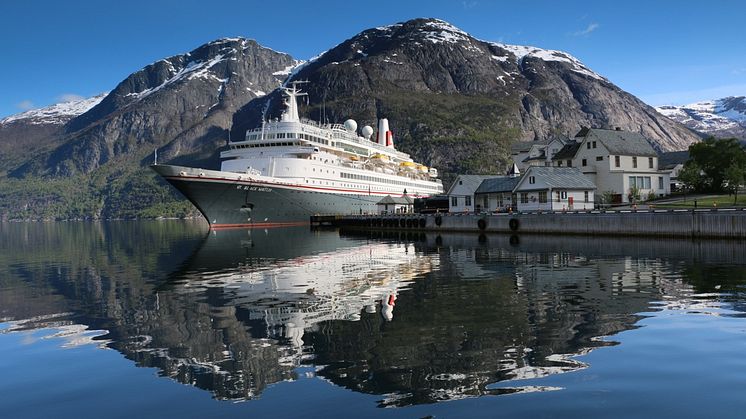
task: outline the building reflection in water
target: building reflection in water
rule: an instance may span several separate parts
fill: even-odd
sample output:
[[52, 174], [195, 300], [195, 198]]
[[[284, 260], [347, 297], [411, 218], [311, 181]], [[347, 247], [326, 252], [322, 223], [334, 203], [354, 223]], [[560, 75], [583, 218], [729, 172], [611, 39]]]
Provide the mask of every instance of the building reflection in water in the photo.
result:
[[[208, 234], [186, 230], [105, 225], [83, 231], [64, 229], [60, 231], [15, 231], [29, 246], [5, 249], [4, 267], [24, 265], [24, 272], [15, 272], [3, 289], [5, 332], [45, 327], [57, 328], [70, 342], [103, 341], [140, 365], [158, 368], [161, 375], [210, 391], [219, 399], [256, 399], [272, 383], [296, 379], [297, 368], [305, 365], [334, 384], [361, 392], [382, 395], [381, 406], [400, 406], [492, 394], [553, 390], [557, 389], [523, 381], [587, 367], [577, 356], [602, 346], [613, 345], [613, 335], [635, 327], [641, 314], [663, 304], [702, 304], [704, 292], [721, 297], [743, 286], [742, 244], [731, 242], [700, 242], [529, 236], [525, 237], [375, 233], [367, 235], [300, 229], [218, 231]], [[59, 255], [60, 240], [74, 240], [80, 245]], [[19, 262], [32, 247], [39, 259]], [[724, 278], [718, 285], [705, 278]], [[151, 243], [139, 248], [131, 243]]]

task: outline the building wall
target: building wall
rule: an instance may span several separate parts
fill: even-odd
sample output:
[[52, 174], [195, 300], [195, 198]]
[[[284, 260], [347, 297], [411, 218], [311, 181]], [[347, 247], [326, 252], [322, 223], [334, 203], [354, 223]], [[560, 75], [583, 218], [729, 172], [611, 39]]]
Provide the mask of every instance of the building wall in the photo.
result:
[[[597, 200], [601, 199], [603, 192], [610, 191], [614, 194], [621, 195], [621, 202], [629, 203], [630, 182], [629, 176], [650, 177], [650, 188], [640, 188], [640, 195], [642, 200], [646, 200], [651, 193], [657, 196], [670, 195], [670, 174], [658, 170], [658, 157], [636, 156], [637, 163], [635, 168], [635, 156], [619, 155], [619, 166], [616, 165], [616, 155], [610, 155], [608, 151], [600, 141], [595, 140], [591, 137], [584, 139], [573, 162], [574, 167], [579, 168], [597, 187]], [[659, 177], [663, 177], [663, 188], [659, 187]], [[596, 141], [596, 148], [593, 147], [592, 141]], [[587, 165], [582, 165], [584, 158]], [[587, 144], [591, 144], [590, 150]]]
[[[594, 209], [595, 192], [591, 190], [588, 191], [588, 202], [585, 202], [585, 190], [554, 189], [549, 195], [549, 190], [541, 191], [525, 191], [517, 190], [517, 210], [522, 211], [558, 211], [581, 210], [590, 210]], [[540, 198], [541, 192], [546, 192], [547, 202], [540, 202]], [[527, 194], [526, 198], [528, 202], [523, 202], [523, 194]], [[569, 205], [572, 199], [572, 207]]]
[[[461, 180], [460, 176], [454, 180], [454, 183], [448, 193], [449, 211], [454, 213], [465, 212], [474, 212], [474, 192], [478, 187], [480, 182], [477, 182], [476, 186], [472, 186], [472, 183], [458, 184]], [[454, 205], [454, 198], [456, 202]]]
[[[466, 212], [474, 212], [475, 205], [474, 204], [474, 195], [452, 195], [454, 194], [448, 196], [449, 202], [449, 212], [455, 213]], [[456, 203], [454, 206], [454, 199]]]
[[[512, 202], [512, 192], [507, 192], [503, 193], [497, 193], [481, 194], [475, 195], [476, 202], [474, 207], [479, 206], [481, 211], [491, 212], [498, 211], [504, 211], [510, 209], [515, 210], [516, 204]], [[485, 199], [487, 200], [486, 205], [485, 204]]]

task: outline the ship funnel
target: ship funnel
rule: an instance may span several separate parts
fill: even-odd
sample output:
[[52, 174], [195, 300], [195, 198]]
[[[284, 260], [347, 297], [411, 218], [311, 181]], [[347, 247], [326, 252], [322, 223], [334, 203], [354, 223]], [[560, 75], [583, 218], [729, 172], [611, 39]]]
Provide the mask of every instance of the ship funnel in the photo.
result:
[[387, 137], [389, 130], [388, 120], [385, 117], [379, 120], [378, 126], [377, 139], [377, 143], [381, 145], [387, 145]]

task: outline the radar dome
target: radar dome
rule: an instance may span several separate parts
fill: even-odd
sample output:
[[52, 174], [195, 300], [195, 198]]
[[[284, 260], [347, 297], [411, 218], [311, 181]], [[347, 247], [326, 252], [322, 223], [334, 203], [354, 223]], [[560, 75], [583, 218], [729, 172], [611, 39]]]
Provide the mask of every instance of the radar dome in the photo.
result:
[[352, 132], [356, 132], [357, 128], [357, 123], [356, 121], [352, 119], [349, 119], [344, 122], [344, 126], [347, 131]]
[[364, 138], [368, 139], [372, 136], [373, 132], [373, 128], [371, 126], [367, 125], [362, 128], [362, 134]]

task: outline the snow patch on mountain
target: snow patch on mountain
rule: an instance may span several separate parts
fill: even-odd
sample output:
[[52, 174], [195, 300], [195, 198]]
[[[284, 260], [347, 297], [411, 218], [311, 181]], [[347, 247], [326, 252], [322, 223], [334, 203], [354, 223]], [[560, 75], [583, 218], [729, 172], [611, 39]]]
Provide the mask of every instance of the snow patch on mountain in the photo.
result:
[[[569, 64], [572, 71], [581, 74], [603, 81], [607, 81], [607, 79], [585, 66], [581, 61], [567, 53], [561, 51], [544, 49], [531, 46], [512, 45], [481, 40], [473, 37], [466, 32], [444, 21], [436, 19], [432, 19], [424, 23], [421, 33], [426, 41], [434, 43], [441, 43], [458, 44], [473, 52], [482, 53], [486, 52], [472, 41], [484, 43], [495, 46], [512, 54], [516, 63], [520, 66], [525, 58], [529, 57], [540, 59], [546, 62], [563, 62]], [[513, 57], [491, 55], [492, 60], [505, 61]], [[392, 31], [394, 27], [377, 28], [381, 30]]]
[[697, 131], [705, 133], [712, 133], [737, 129], [746, 128], [746, 97], [728, 97], [720, 99], [705, 101], [695, 103], [682, 106], [674, 106], [670, 105], [655, 107], [658, 112], [667, 117], [683, 124]]
[[34, 109], [6, 117], [0, 121], [0, 125], [21, 121], [34, 125], [53, 124], [61, 124], [65, 123], [71, 119], [86, 112], [101, 102], [108, 93], [106, 92], [95, 96], [81, 100], [62, 102], [44, 108]]
[[515, 57], [516, 63], [520, 66], [526, 57], [538, 58], [546, 62], [549, 61], [564, 62], [570, 64], [571, 71], [588, 76], [599, 80], [606, 81], [604, 77], [586, 67], [581, 61], [567, 53], [561, 51], [544, 49], [531, 46], [526, 46], [497, 43], [492, 42], [491, 44], [497, 47], [512, 53]]

